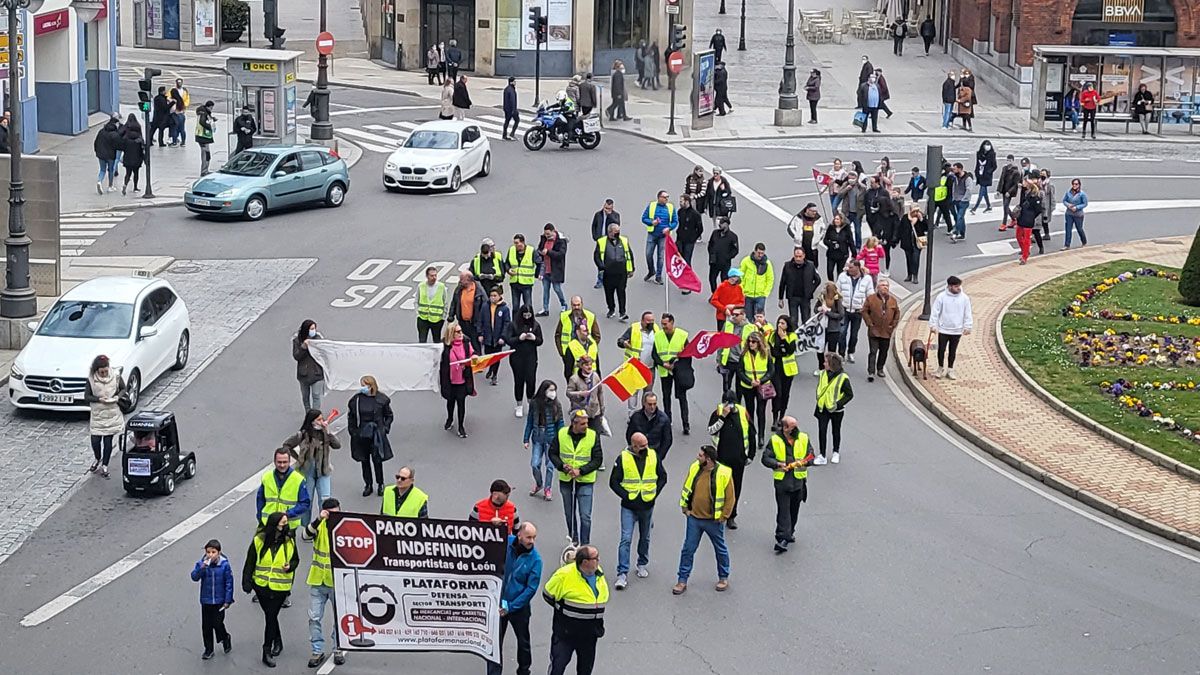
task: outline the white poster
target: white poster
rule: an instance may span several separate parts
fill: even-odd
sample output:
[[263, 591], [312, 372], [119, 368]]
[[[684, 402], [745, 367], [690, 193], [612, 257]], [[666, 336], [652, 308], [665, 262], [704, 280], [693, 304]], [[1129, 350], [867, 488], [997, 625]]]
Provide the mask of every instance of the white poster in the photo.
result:
[[437, 391], [439, 387], [439, 367], [443, 345], [439, 343], [427, 344], [412, 344], [349, 342], [314, 340], [309, 342], [309, 352], [324, 370], [327, 389], [338, 391], [358, 390], [361, 376], [369, 374], [375, 377], [381, 390], [387, 393], [399, 391]]
[[197, 46], [211, 46], [216, 44], [215, 16], [216, 6], [216, 0], [193, 0], [194, 14], [194, 27], [193, 44]]
[[496, 48], [499, 50], [518, 50], [522, 49], [522, 20], [518, 18], [498, 18], [496, 21]]
[[528, 25], [529, 10], [534, 7], [541, 7], [543, 14], [548, 19], [548, 43], [539, 49], [551, 51], [570, 51], [572, 47], [573, 13], [573, 0], [523, 0], [522, 5], [523, 13], [521, 49], [533, 51], [536, 45], [534, 32]]
[[163, 0], [146, 0], [145, 7], [145, 13], [146, 37], [157, 39], [162, 39], [164, 35], [163, 12]]

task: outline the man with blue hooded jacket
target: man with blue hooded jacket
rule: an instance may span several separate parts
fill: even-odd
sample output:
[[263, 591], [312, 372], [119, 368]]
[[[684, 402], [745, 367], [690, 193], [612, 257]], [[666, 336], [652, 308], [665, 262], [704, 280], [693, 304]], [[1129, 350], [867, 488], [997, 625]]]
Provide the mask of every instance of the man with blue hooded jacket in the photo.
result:
[[[532, 660], [531, 642], [529, 626], [531, 611], [530, 602], [540, 588], [543, 564], [541, 557], [535, 547], [537, 531], [533, 523], [526, 521], [519, 524], [514, 533], [507, 538], [505, 570], [502, 585], [500, 616], [500, 641], [502, 646], [507, 627], [511, 624], [517, 641], [517, 675], [530, 675]], [[503, 657], [500, 663], [487, 662], [487, 675], [500, 675], [503, 671]]]
[[214, 637], [222, 642], [224, 653], [231, 652], [231, 638], [224, 624], [225, 611], [234, 601], [234, 587], [232, 570], [228, 559], [222, 554], [220, 541], [213, 539], [206, 544], [204, 555], [195, 565], [191, 573], [191, 580], [200, 582], [200, 599], [202, 614], [202, 633], [205, 650], [202, 656], [202, 660], [210, 660], [214, 655]]
[[673, 203], [670, 202], [670, 194], [665, 191], [658, 191], [656, 201], [649, 203], [642, 216], [642, 221], [647, 229], [646, 258], [647, 262], [647, 273], [643, 280], [648, 281], [652, 279], [659, 285], [663, 285], [662, 274], [665, 251], [665, 237], [678, 228], [678, 217]]

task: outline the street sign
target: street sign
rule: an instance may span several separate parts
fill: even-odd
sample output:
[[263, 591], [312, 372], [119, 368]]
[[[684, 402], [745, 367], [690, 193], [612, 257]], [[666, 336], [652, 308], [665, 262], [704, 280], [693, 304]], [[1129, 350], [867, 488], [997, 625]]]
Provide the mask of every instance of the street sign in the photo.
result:
[[346, 565], [350, 567], [364, 567], [375, 558], [377, 552], [376, 537], [365, 521], [359, 518], [343, 518], [334, 528], [332, 535], [333, 540], [332, 545], [334, 554]]
[[682, 71], [684, 64], [684, 59], [681, 52], [672, 52], [668, 59], [668, 68], [672, 74], [678, 75]]
[[[0, 32], [0, 49], [7, 49], [9, 45], [8, 33], [4, 32]], [[24, 43], [24, 38], [23, 34], [18, 34], [18, 45], [23, 47]]]
[[666, 13], [670, 15], [675, 15], [680, 13], [680, 8], [678, 4], [668, 4], [666, 7]]
[[[8, 51], [0, 51], [0, 64], [7, 64], [9, 61], [9, 55]], [[24, 50], [18, 50], [18, 62], [24, 62]]]
[[335, 43], [334, 36], [328, 32], [321, 32], [316, 39], [316, 49], [318, 54], [326, 56], [332, 54]]

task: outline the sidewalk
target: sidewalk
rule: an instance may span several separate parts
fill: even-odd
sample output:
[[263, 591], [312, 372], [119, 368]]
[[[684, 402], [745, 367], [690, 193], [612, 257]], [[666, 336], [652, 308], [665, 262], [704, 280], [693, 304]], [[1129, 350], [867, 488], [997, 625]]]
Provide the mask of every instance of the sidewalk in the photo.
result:
[[[981, 448], [1036, 479], [1107, 514], [1194, 549], [1200, 549], [1200, 482], [1187, 476], [1197, 472], [1168, 468], [1169, 458], [1154, 462], [1070, 417], [1030, 388], [1017, 374], [1000, 342], [999, 323], [1005, 306], [1037, 285], [1069, 272], [1119, 257], [1178, 267], [1184, 263], [1191, 237], [1177, 237], [1082, 249], [1040, 257], [1023, 267], [1009, 261], [966, 275], [964, 286], [973, 303], [975, 331], [961, 342], [956, 367], [959, 380], [916, 380], [905, 367], [908, 345], [913, 340], [927, 338], [927, 324], [917, 318], [921, 308], [918, 302], [906, 311], [893, 347], [898, 369], [918, 400], [956, 431]], [[930, 370], [934, 370], [935, 354], [929, 354]]]

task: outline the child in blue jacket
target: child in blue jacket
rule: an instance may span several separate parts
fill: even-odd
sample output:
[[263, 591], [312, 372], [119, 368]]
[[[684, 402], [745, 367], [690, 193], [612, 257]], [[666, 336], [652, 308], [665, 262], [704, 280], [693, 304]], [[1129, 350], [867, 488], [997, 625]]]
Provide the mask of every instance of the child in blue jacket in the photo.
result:
[[225, 611], [234, 601], [234, 583], [232, 570], [229, 561], [221, 552], [221, 543], [214, 538], [206, 544], [204, 556], [198, 561], [191, 573], [192, 580], [200, 582], [200, 599], [202, 614], [202, 633], [205, 650], [201, 659], [208, 660], [214, 656], [214, 636], [221, 641], [225, 653], [231, 652], [231, 638], [224, 624]]

